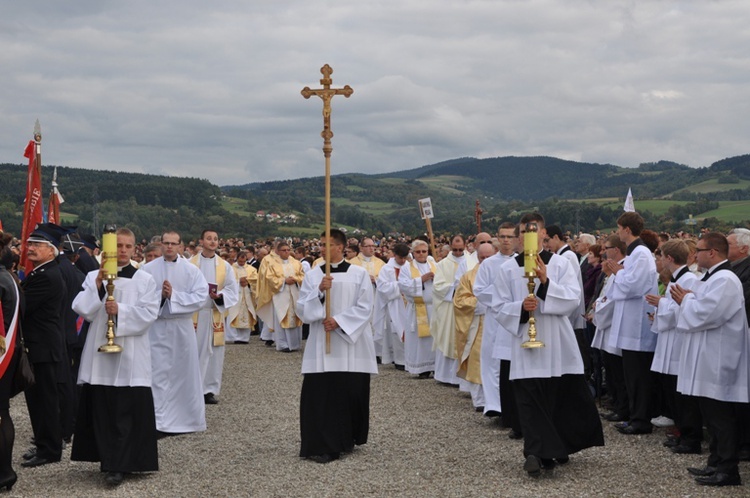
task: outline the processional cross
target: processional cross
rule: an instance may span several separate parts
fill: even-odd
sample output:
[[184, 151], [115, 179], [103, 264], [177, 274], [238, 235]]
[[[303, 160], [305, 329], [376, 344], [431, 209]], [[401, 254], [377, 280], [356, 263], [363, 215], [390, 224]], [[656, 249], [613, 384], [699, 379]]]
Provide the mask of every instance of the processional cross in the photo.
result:
[[[324, 141], [323, 150], [325, 158], [325, 217], [326, 251], [325, 271], [326, 277], [330, 276], [330, 245], [331, 211], [330, 159], [332, 151], [331, 139], [333, 135], [331, 128], [331, 99], [337, 95], [343, 95], [347, 98], [353, 94], [353, 90], [348, 84], [341, 88], [331, 88], [332, 82], [331, 76], [333, 69], [326, 63], [320, 70], [323, 77], [320, 81], [323, 88], [317, 89], [304, 88], [301, 92], [302, 96], [307, 99], [314, 95], [319, 96], [323, 101], [323, 118], [324, 126], [321, 136]], [[326, 318], [331, 317], [330, 290], [326, 290], [325, 295]], [[326, 332], [326, 353], [330, 353], [330, 332]]]

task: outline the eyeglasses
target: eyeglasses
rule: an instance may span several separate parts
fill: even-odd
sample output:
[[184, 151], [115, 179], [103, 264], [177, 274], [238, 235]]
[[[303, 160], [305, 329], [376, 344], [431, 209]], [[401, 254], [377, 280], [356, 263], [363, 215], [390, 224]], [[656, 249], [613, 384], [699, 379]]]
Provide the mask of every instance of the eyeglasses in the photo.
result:
[[425, 250], [416, 250], [411, 252], [414, 252], [412, 253], [419, 254], [426, 253], [429, 251]]

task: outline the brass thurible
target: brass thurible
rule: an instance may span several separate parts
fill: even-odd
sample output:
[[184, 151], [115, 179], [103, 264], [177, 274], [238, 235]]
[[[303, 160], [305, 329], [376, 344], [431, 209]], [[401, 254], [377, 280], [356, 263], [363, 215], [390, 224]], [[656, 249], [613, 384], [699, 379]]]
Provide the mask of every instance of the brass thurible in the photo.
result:
[[[538, 227], [536, 223], [531, 222], [526, 224], [524, 236], [524, 278], [528, 278], [528, 289], [530, 297], [534, 297], [538, 248]], [[536, 339], [537, 333], [535, 322], [534, 311], [529, 311], [529, 318], [528, 322], [529, 326], [528, 331], [529, 340], [521, 344], [521, 348], [538, 348], [546, 346], [543, 342]]]

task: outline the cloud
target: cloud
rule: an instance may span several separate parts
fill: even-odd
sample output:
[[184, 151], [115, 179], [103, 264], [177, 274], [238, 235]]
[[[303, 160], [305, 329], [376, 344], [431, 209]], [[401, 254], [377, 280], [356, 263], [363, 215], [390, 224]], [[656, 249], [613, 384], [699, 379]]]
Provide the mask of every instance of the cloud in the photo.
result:
[[43, 123], [45, 163], [90, 168], [142, 171], [207, 178], [220, 185], [322, 175], [321, 100], [301, 98], [303, 86], [318, 87], [322, 64], [332, 65], [334, 87], [352, 85], [354, 96], [333, 99], [333, 172], [380, 172], [400, 170], [462, 156], [545, 155], [628, 166], [664, 158], [699, 167], [747, 151], [750, 60], [746, 54], [750, 36], [743, 23], [750, 11], [746, 2], [611, 1], [389, 0], [320, 3], [291, 0], [252, 3], [229, 0], [219, 5], [190, 0], [178, 3], [148, 2], [80, 1], [69, 5], [49, 0], [9, 3], [0, 22], [0, 64], [4, 69], [4, 89], [0, 99], [0, 161], [20, 163], [36, 117]]

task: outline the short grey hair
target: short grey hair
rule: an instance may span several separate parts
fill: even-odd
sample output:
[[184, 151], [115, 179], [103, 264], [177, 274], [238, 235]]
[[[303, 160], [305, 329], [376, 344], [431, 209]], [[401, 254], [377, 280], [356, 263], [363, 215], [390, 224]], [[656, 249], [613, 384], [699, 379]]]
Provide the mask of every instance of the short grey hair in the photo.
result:
[[579, 240], [589, 245], [593, 245], [596, 243], [596, 239], [593, 235], [586, 233], [579, 235]]
[[416, 249], [417, 247], [422, 246], [428, 247], [429, 250], [429, 245], [424, 241], [420, 239], [417, 239], [412, 242], [411, 249], [412, 251]]
[[750, 248], [750, 230], [743, 228], [734, 228], [730, 233], [730, 235], [735, 235], [736, 237], [737, 245], [740, 247], [745, 247]]

